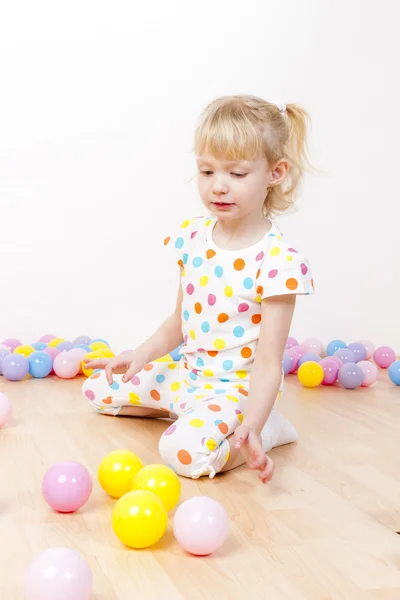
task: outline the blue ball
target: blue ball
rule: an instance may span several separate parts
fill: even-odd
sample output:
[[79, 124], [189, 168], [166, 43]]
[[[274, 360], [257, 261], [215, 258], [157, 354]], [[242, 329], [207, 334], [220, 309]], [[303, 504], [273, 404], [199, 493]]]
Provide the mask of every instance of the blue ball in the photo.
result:
[[312, 352], [308, 352], [301, 357], [299, 362], [299, 366], [301, 366], [303, 363], [308, 362], [310, 361], [319, 363], [321, 361], [321, 357], [317, 354]]
[[400, 360], [397, 360], [389, 366], [388, 370], [388, 374], [391, 381], [396, 385], [400, 386]]
[[43, 378], [47, 376], [51, 373], [53, 367], [53, 363], [52, 359], [50, 355], [43, 351], [35, 351], [28, 357], [29, 367], [29, 372], [33, 378]]
[[335, 339], [330, 342], [327, 346], [326, 351], [328, 356], [333, 356], [336, 351], [340, 349], [343, 349], [347, 347], [344, 341], [343, 341], [339, 339]]
[[182, 355], [181, 350], [181, 349], [183, 346], [183, 344], [180, 345], [180, 346], [175, 349], [171, 352], [170, 351], [170, 355], [174, 361], [178, 361], [180, 360]]
[[96, 338], [91, 341], [91, 345], [92, 344], [95, 342], [101, 342], [105, 343], [110, 349], [110, 344], [105, 340], [101, 338]]
[[30, 345], [36, 350], [41, 351], [49, 345], [43, 342], [36, 342]]
[[86, 350], [88, 353], [93, 351], [92, 350], [92, 349], [88, 346], [84, 344], [80, 344], [76, 346], [76, 348], [80, 348]]

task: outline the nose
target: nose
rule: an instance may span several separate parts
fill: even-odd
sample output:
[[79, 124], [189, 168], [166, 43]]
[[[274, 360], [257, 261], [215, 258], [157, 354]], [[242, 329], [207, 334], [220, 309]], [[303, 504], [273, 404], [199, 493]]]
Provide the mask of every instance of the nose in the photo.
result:
[[215, 178], [212, 189], [213, 193], [217, 195], [222, 195], [228, 193], [229, 190], [227, 185], [222, 176]]

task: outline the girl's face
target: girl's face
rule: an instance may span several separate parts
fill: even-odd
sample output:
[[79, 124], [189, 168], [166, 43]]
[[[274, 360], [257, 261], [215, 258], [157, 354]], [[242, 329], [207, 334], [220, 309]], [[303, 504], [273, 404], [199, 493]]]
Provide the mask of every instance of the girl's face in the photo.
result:
[[233, 162], [224, 160], [219, 160], [205, 152], [197, 157], [198, 173], [198, 187], [203, 204], [220, 219], [231, 220], [241, 218], [253, 213], [262, 214], [263, 205], [267, 195], [268, 188], [275, 179], [265, 159], [261, 158], [251, 161], [242, 160]]

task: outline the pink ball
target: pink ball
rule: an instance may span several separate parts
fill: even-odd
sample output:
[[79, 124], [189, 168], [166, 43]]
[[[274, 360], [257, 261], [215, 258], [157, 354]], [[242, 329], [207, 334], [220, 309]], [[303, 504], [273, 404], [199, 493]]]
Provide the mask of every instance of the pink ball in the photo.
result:
[[12, 407], [10, 402], [8, 398], [5, 394], [0, 392], [0, 428], [4, 426], [6, 424], [10, 417], [12, 412]]
[[173, 526], [174, 534], [178, 542], [184, 550], [192, 554], [202, 556], [210, 554], [219, 549], [227, 538], [229, 530], [229, 519], [224, 507], [212, 498], [205, 496], [196, 496], [182, 503], [178, 508], [175, 514]]
[[71, 356], [72, 354], [79, 358], [79, 372], [77, 373], [81, 374], [83, 373], [81, 364], [83, 359], [88, 353], [85, 349], [81, 348], [75, 348], [71, 350], [70, 351]]
[[290, 349], [291, 347], [299, 345], [296, 339], [292, 337], [288, 337], [287, 340], [285, 347], [286, 350]]
[[376, 382], [378, 374], [378, 370], [376, 366], [373, 362], [369, 361], [359, 361], [358, 366], [363, 370], [363, 381], [361, 385], [363, 387], [367, 387], [371, 385]]
[[359, 343], [363, 345], [366, 349], [367, 352], [366, 359], [367, 360], [371, 359], [375, 350], [375, 348], [371, 341], [367, 340], [359, 340]]
[[329, 359], [334, 361], [337, 365], [339, 370], [343, 363], [337, 356], [329, 356]]
[[14, 352], [14, 351], [18, 346], [22, 345], [22, 342], [20, 340], [12, 338], [8, 338], [4, 340], [3, 339], [2, 345], [6, 346], [10, 351], [10, 352]]
[[396, 359], [396, 355], [393, 349], [387, 346], [383, 346], [378, 348], [374, 351], [373, 358], [376, 364], [381, 368], [388, 368]]
[[323, 385], [333, 385], [337, 380], [339, 370], [339, 366], [337, 365], [336, 361], [331, 358], [332, 357], [328, 357], [321, 360], [320, 364], [324, 371], [324, 378], [322, 382]]
[[79, 356], [75, 353], [71, 353], [71, 351], [65, 351], [60, 353], [56, 356], [54, 360], [53, 367], [55, 374], [59, 377], [65, 379], [70, 379], [74, 377], [79, 373], [81, 365], [81, 360]]
[[48, 469], [42, 481], [42, 493], [47, 503], [55, 510], [62, 513], [70, 513], [76, 511], [86, 503], [90, 496], [92, 489], [92, 481], [89, 473], [85, 467], [79, 463], [74, 461], [58, 462]]
[[321, 341], [316, 338], [308, 338], [303, 342], [302, 341], [301, 346], [305, 348], [307, 352], [312, 352], [317, 354], [320, 356], [322, 356], [323, 349], [323, 345]]
[[55, 547], [47, 549], [38, 555], [28, 566], [24, 579], [24, 600], [89, 600], [93, 587], [93, 579], [91, 571], [83, 557], [77, 552], [65, 547]]
[[293, 346], [292, 349], [298, 354], [300, 358], [305, 354], [308, 353], [308, 350], [304, 347], [300, 345], [296, 345], [298, 346]]
[[54, 360], [59, 353], [60, 355], [60, 351], [56, 348], [50, 347], [46, 347], [43, 351], [50, 355], [54, 363]]
[[57, 336], [55, 336], [51, 334], [48, 334], [41, 336], [38, 341], [40, 342], [47, 343], [48, 343], [54, 339], [56, 339]]
[[301, 356], [300, 355], [295, 348], [296, 347], [293, 347], [286, 351], [286, 353], [290, 358], [292, 365], [290, 369], [289, 368], [289, 373], [295, 373], [298, 367]]

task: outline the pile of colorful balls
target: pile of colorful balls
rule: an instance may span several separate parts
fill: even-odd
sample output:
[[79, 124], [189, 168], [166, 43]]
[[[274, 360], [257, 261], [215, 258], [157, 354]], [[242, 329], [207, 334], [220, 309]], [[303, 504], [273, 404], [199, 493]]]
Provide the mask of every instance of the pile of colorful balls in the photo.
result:
[[378, 375], [378, 367], [382, 369], [388, 369], [389, 379], [396, 385], [400, 385], [400, 360], [396, 360], [396, 353], [390, 346], [383, 346], [376, 348], [369, 340], [363, 340], [347, 344], [342, 340], [338, 339], [333, 340], [324, 348], [323, 343], [315, 338], [309, 338], [300, 344], [294, 337], [288, 337], [282, 363], [284, 374], [297, 374], [299, 381], [306, 387], [316, 387], [322, 385], [331, 386], [337, 382], [347, 389], [355, 389], [359, 387], [367, 387], [376, 382]]

